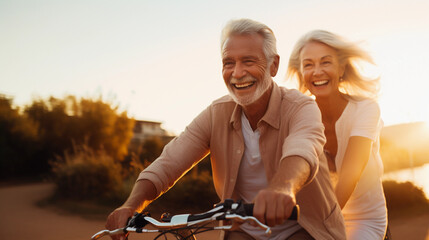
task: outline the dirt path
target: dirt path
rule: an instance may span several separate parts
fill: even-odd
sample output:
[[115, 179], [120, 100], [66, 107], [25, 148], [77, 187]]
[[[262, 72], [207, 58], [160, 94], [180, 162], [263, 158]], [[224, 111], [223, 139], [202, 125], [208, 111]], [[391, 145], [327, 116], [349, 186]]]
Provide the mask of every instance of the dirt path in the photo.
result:
[[423, 214], [412, 218], [408, 217], [400, 218], [396, 218], [390, 221], [391, 232], [393, 240], [403, 240], [401, 239], [408, 240], [406, 239], [415, 240], [429, 240], [429, 214]]
[[[32, 184], [16, 186], [0, 187], [0, 239], [23, 240], [76, 240], [89, 239], [97, 231], [104, 229], [105, 220], [89, 220], [78, 216], [67, 214], [63, 214], [50, 208], [40, 208], [35, 204], [39, 201], [45, 199], [51, 194], [54, 188], [53, 184], [42, 183], [37, 184]], [[212, 232], [199, 235], [201, 239], [213, 240], [217, 239], [218, 233]], [[129, 239], [153, 239], [146, 235], [144, 238], [141, 236], [130, 237]], [[106, 240], [111, 238], [105, 237]]]
[[[89, 239], [95, 232], [104, 228], [104, 220], [90, 220], [74, 215], [65, 215], [53, 210], [49, 208], [41, 208], [35, 205], [37, 202], [48, 197], [53, 192], [53, 184], [40, 183], [38, 184], [33, 184], [5, 187], [0, 187], [0, 214], [1, 218], [0, 225], [0, 239], [27, 240], [27, 239], [42, 240], [55, 240], [59, 239], [66, 240], [74, 240]], [[409, 239], [418, 240], [429, 240], [429, 214], [418, 216], [414, 218], [394, 219], [390, 224], [393, 240]], [[211, 240], [217, 239], [215, 231], [208, 234], [204, 234], [200, 235], [200, 239]], [[139, 236], [129, 239], [147, 239]]]
[[0, 239], [8, 239], [23, 240], [27, 239], [54, 240], [61, 239], [66, 240], [89, 239], [92, 234], [99, 229], [103, 229], [104, 221], [89, 221], [78, 216], [60, 215], [53, 211], [35, 206], [37, 202], [49, 196], [53, 190], [53, 184], [42, 184], [35, 184], [7, 187], [0, 188], [0, 215], [2, 219], [0, 226]]

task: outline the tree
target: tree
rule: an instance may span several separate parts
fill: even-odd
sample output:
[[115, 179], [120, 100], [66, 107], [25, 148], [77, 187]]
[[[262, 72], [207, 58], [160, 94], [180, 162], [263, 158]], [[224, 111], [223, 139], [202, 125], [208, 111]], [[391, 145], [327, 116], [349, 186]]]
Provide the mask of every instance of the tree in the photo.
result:
[[151, 137], [153, 138], [146, 139], [141, 146], [140, 161], [145, 164], [153, 162], [154, 160], [160, 156], [165, 145], [159, 137]]
[[[66, 151], [71, 151], [74, 146], [84, 145], [96, 151], [102, 149], [117, 161], [122, 161], [127, 154], [127, 148], [132, 136], [132, 129], [134, 124], [134, 120], [127, 117], [126, 111], [118, 113], [118, 107], [114, 106], [110, 103], [103, 102], [101, 98], [96, 100], [83, 98], [78, 100], [73, 96], [67, 96], [63, 99], [59, 99], [51, 97], [47, 100], [38, 99], [33, 101], [33, 103], [25, 108], [25, 114], [33, 121], [37, 124], [41, 148], [35, 158], [47, 166], [50, 161], [55, 161], [56, 156], [63, 156]], [[48, 172], [49, 168], [43, 169], [42, 172]]]
[[5, 178], [13, 176], [20, 172], [28, 174], [37, 169], [37, 164], [30, 161], [37, 150], [37, 125], [25, 116], [21, 115], [18, 108], [13, 108], [12, 104], [13, 100], [3, 95], [0, 95], [0, 174], [1, 178]]
[[127, 112], [117, 113], [119, 107], [112, 107], [111, 104], [105, 103], [100, 99], [96, 100], [86, 99], [82, 99], [77, 109], [78, 112], [74, 113], [80, 124], [82, 133], [85, 137], [85, 141], [91, 148], [96, 149], [102, 148], [111, 156], [118, 160], [122, 161], [128, 152], [128, 146], [133, 134], [132, 130], [134, 126], [134, 120], [127, 117]]

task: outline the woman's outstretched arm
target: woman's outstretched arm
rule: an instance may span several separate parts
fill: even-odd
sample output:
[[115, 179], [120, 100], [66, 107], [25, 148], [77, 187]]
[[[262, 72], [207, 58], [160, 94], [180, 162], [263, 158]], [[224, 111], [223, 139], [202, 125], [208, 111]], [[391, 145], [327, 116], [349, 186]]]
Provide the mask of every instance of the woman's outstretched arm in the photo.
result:
[[357, 136], [353, 136], [349, 139], [341, 168], [339, 172], [338, 181], [335, 191], [336, 196], [341, 209], [343, 208], [349, 199], [354, 190], [369, 159], [372, 145], [372, 140], [368, 138], [364, 137]]

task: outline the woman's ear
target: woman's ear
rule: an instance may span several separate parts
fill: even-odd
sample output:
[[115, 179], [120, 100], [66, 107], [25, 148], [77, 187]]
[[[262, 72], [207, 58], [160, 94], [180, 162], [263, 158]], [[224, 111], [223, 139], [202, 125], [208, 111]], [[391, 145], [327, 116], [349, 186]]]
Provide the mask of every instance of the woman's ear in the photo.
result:
[[344, 75], [346, 67], [346, 64], [340, 64], [339, 69], [339, 75], [341, 79]]

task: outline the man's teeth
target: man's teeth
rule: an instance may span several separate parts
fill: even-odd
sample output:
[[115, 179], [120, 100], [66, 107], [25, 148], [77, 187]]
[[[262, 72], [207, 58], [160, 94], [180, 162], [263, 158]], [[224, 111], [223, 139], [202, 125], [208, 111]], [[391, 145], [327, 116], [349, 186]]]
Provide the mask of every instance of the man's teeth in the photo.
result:
[[236, 89], [237, 88], [243, 88], [251, 86], [253, 83], [251, 82], [247, 82], [249, 83], [235, 84]]
[[328, 80], [322, 80], [320, 81], [316, 81], [312, 83], [316, 86], [319, 86], [324, 85], [328, 83]]

